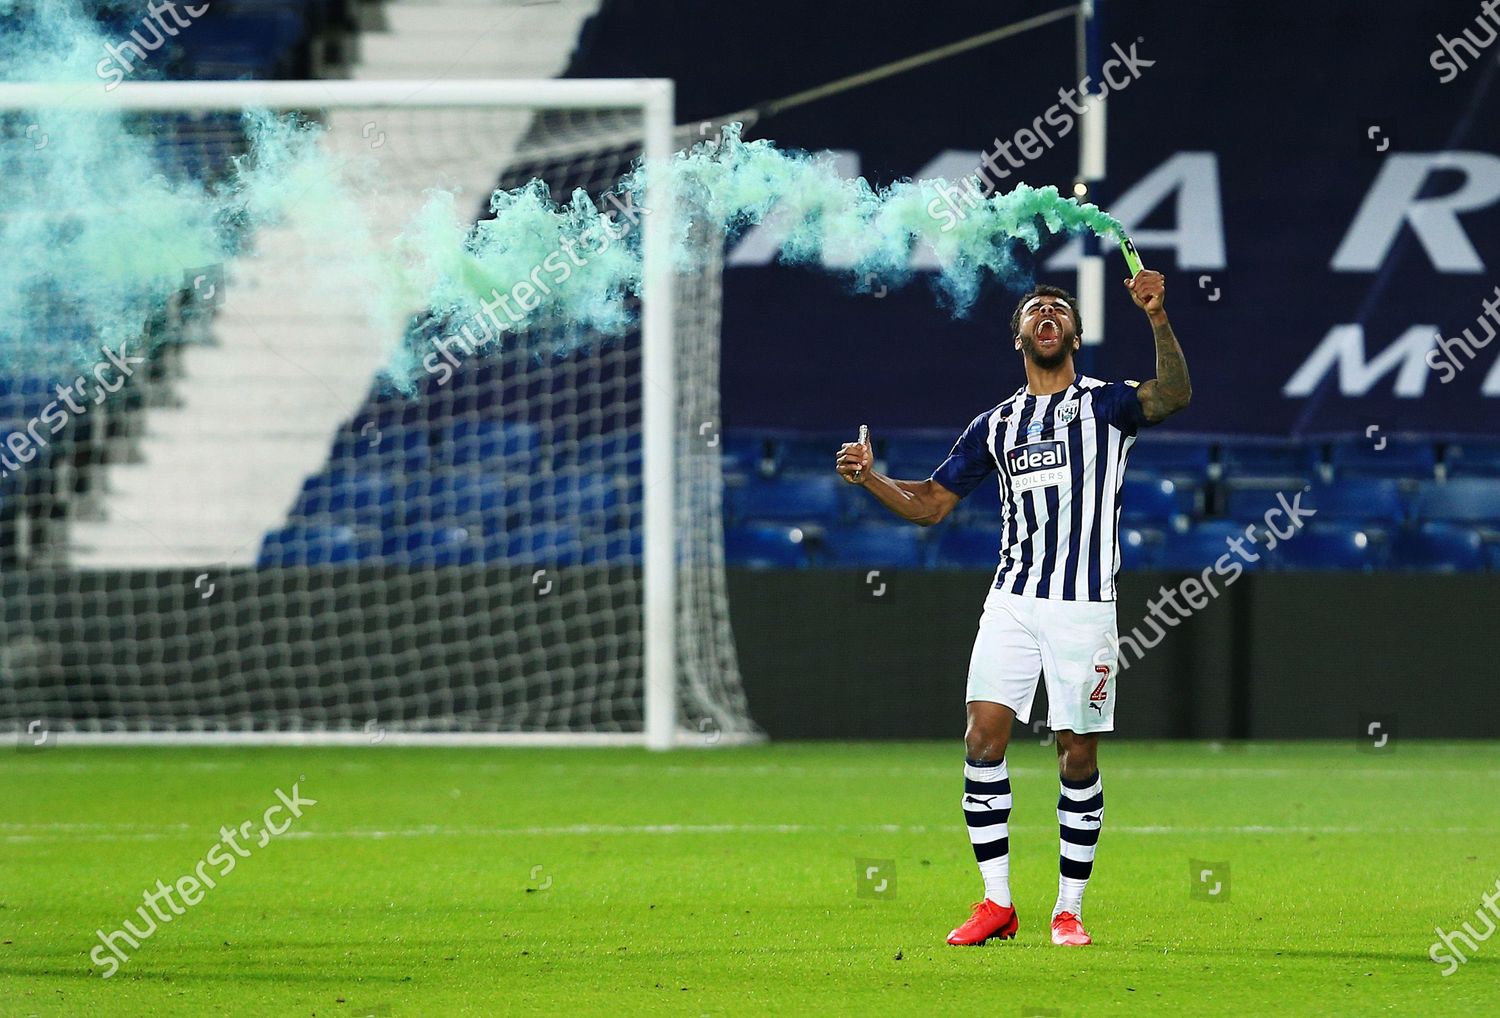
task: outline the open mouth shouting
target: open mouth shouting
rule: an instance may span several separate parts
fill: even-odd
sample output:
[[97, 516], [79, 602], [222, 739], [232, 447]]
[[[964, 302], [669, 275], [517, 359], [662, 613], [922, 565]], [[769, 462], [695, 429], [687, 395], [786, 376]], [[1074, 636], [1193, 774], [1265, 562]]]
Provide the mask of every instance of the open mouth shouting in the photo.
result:
[[1053, 316], [1042, 317], [1035, 329], [1034, 338], [1038, 347], [1049, 351], [1054, 349], [1061, 343], [1063, 334], [1059, 323]]

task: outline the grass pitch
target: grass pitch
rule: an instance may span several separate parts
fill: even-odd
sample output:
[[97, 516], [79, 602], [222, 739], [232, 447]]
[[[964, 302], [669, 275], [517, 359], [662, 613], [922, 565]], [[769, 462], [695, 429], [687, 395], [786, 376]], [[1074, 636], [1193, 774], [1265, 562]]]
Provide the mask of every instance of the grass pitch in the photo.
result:
[[[1050, 946], [1046, 927], [1056, 888], [1055, 764], [1051, 747], [1013, 744], [1012, 880], [1022, 925], [1018, 940], [962, 950], [942, 943], [981, 891], [959, 815], [961, 748], [956, 744], [785, 745], [654, 755], [635, 750], [185, 749], [70, 749], [5, 754], [0, 859], [0, 1010], [5, 1015], [425, 1015], [558, 1013], [781, 1014], [1491, 1014], [1500, 996], [1500, 936], [1449, 977], [1427, 955], [1436, 933], [1470, 923], [1500, 876], [1499, 745], [1404, 744], [1387, 755], [1357, 753], [1351, 743], [1227, 746], [1114, 743], [1100, 749], [1108, 812], [1084, 915], [1097, 946], [1070, 950]], [[317, 805], [219, 879], [199, 903], [161, 925], [107, 981], [89, 957], [97, 929], [116, 930], [154, 886], [192, 873], [225, 828], [260, 816], [294, 785]]]

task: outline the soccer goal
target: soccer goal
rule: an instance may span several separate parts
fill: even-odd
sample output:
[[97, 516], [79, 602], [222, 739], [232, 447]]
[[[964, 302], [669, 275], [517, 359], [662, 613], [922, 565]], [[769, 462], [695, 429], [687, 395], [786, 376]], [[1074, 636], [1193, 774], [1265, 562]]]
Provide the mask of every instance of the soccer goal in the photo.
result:
[[[699, 138], [700, 128], [674, 129], [670, 81], [257, 82], [0, 85], [0, 137], [9, 173], [0, 188], [0, 248], [23, 252], [21, 320], [6, 322], [8, 365], [0, 365], [0, 419], [42, 447], [0, 483], [0, 699], [22, 745], [54, 732], [54, 742], [502, 743], [712, 745], [758, 739], [742, 692], [725, 590], [718, 390], [722, 236], [689, 225], [692, 270], [672, 258], [673, 197], [652, 167]], [[645, 268], [624, 309], [632, 326], [597, 336], [565, 320], [531, 321], [478, 350], [459, 342], [461, 322], [436, 320], [386, 278], [392, 251], [428, 258], [439, 244], [410, 222], [438, 188], [473, 222], [486, 219], [490, 194], [541, 179], [561, 204], [580, 187], [598, 202], [642, 158], [649, 170], [638, 222]], [[234, 251], [206, 256], [189, 228], [219, 183], [239, 159], [282, 204], [262, 221], [249, 209]], [[314, 125], [336, 175], [254, 164], [246, 113], [293, 114]], [[120, 342], [152, 352], [118, 392], [81, 405], [56, 431], [35, 427], [57, 385], [89, 373]], [[423, 365], [404, 392], [381, 375], [398, 346]], [[117, 235], [89, 234], [89, 222], [105, 222]]]

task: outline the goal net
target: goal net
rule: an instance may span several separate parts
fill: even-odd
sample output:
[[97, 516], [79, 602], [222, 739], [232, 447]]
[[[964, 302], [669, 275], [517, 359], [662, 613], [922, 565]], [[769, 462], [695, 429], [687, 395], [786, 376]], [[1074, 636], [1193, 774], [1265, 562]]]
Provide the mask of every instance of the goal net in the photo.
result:
[[[715, 744], [757, 738], [738, 674], [724, 581], [718, 391], [721, 236], [700, 225], [685, 229], [694, 257], [672, 259], [672, 197], [648, 179], [644, 202], [606, 198], [645, 153], [647, 167], [701, 137], [671, 128], [669, 83], [556, 81], [425, 84], [351, 82], [128, 84], [115, 91], [0, 85], [0, 247], [25, 254], [6, 294], [0, 412], [6, 474], [0, 481], [0, 700], [23, 746], [43, 731], [84, 741], [622, 742]], [[447, 265], [491, 216], [489, 195], [540, 180], [562, 206], [579, 187], [612, 216], [621, 249], [644, 249], [645, 271], [606, 312], [581, 322], [551, 314], [512, 320], [427, 306], [402, 274], [404, 264]], [[253, 140], [292, 114], [315, 131], [316, 159], [278, 163]], [[566, 288], [552, 271], [484, 281], [525, 309], [525, 285]], [[462, 227], [457, 249], [421, 218], [446, 193]], [[217, 254], [194, 230], [234, 234]], [[215, 188], [250, 177], [233, 202]]]

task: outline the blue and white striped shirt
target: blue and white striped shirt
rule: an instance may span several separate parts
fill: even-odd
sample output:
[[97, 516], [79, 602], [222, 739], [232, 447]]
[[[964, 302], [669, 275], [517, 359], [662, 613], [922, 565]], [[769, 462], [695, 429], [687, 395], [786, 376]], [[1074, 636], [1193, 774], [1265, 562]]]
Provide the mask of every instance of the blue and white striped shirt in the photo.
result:
[[1114, 601], [1118, 555], [1119, 496], [1129, 452], [1139, 428], [1147, 425], [1134, 383], [1110, 383], [1080, 375], [1065, 391], [1049, 395], [1030, 395], [1024, 386], [998, 406], [976, 417], [932, 478], [962, 498], [971, 493], [993, 471], [997, 471], [1001, 503], [1001, 538], [995, 587], [1017, 594], [1057, 600]]

